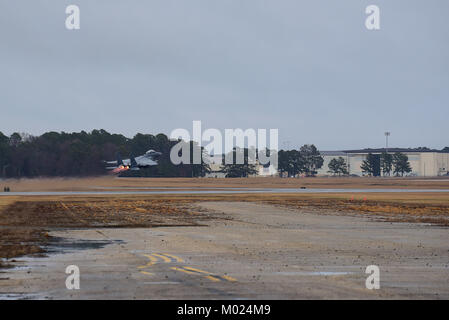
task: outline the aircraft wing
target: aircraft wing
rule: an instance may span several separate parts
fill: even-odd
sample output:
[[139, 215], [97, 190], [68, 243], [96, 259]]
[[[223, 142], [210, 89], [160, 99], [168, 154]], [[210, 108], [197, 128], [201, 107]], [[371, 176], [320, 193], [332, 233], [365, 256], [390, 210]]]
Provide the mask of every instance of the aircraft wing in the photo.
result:
[[143, 156], [140, 156], [135, 158], [137, 165], [142, 167], [149, 166], [153, 166], [158, 164], [157, 161], [151, 159]]

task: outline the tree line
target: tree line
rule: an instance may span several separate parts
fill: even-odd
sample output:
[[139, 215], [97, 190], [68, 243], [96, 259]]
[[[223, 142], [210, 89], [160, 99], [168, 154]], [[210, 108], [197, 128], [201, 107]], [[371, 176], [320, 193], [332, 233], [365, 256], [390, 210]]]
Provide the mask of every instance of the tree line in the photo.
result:
[[[187, 164], [174, 165], [170, 160], [170, 149], [180, 141], [173, 141], [163, 134], [152, 135], [138, 133], [132, 138], [128, 138], [120, 134], [113, 134], [101, 129], [88, 132], [84, 131], [71, 133], [61, 132], [48, 132], [38, 136], [34, 136], [22, 133], [14, 133], [9, 137], [0, 132], [0, 177], [5, 178], [37, 177], [42, 176], [88, 176], [103, 175], [107, 173], [105, 160], [115, 160], [118, 152], [124, 157], [141, 155], [150, 149], [163, 153], [158, 160], [158, 165], [142, 168], [138, 171], [124, 171], [119, 176], [168, 177], [198, 177], [205, 176], [210, 170], [209, 165], [203, 160], [208, 157], [203, 157], [201, 164]], [[278, 153], [279, 161], [279, 171], [292, 176], [302, 173], [312, 177], [323, 164], [323, 159], [314, 145], [305, 145], [298, 150], [282, 150]], [[225, 173], [225, 177], [247, 177], [258, 173], [257, 167], [252, 161], [248, 161], [248, 148], [241, 149], [235, 148], [232, 152], [235, 160], [237, 153], [244, 152], [244, 164], [224, 164], [224, 155], [221, 172]], [[198, 147], [195, 142], [190, 141], [190, 156], [193, 157], [193, 149]], [[204, 148], [200, 151], [204, 154]], [[189, 162], [193, 163], [193, 159]]]
[[303, 174], [307, 176], [312, 176], [316, 175], [318, 169], [322, 167], [324, 160], [320, 153], [314, 144], [305, 144], [298, 150], [280, 150], [278, 153], [278, 171], [281, 176], [287, 175], [289, 177], [293, 177], [298, 175]]
[[[410, 163], [406, 154], [399, 152], [392, 154], [384, 152], [380, 155], [380, 169], [384, 176], [390, 176], [392, 171], [395, 176], [405, 176], [403, 175], [412, 171]], [[370, 152], [362, 163], [361, 168], [364, 173], [368, 175], [374, 175], [376, 165], [377, 161], [376, 157]]]
[[[186, 164], [174, 165], [170, 160], [170, 151], [174, 145], [180, 142], [171, 140], [164, 134], [151, 135], [138, 133], [132, 138], [128, 138], [120, 134], [113, 134], [101, 129], [88, 132], [83, 131], [71, 133], [59, 132], [48, 132], [38, 136], [14, 133], [9, 137], [0, 132], [0, 177], [5, 178], [35, 177], [42, 176], [87, 176], [102, 175], [107, 173], [104, 160], [115, 160], [118, 152], [124, 157], [141, 155], [150, 149], [163, 153], [158, 160], [158, 165], [142, 169], [138, 171], [125, 171], [120, 175], [125, 176], [165, 177], [201, 177], [210, 172], [210, 168], [203, 158], [201, 164]], [[307, 176], [314, 176], [323, 165], [324, 160], [317, 148], [312, 144], [305, 144], [297, 150], [279, 150], [278, 155], [278, 171], [280, 176], [294, 177], [300, 174]], [[380, 170], [386, 177], [392, 174], [397, 176], [406, 174], [411, 172], [411, 168], [407, 155], [398, 152], [393, 154], [385, 153], [377, 156], [369, 153], [361, 166], [362, 172], [367, 175], [376, 175], [376, 170]], [[228, 177], [246, 177], [257, 174], [258, 170], [255, 164], [248, 160], [248, 149], [233, 149], [233, 155], [234, 159], [237, 152], [244, 152], [244, 164], [223, 164], [221, 171]], [[331, 160], [328, 165], [330, 173], [334, 175], [347, 175], [349, 171], [348, 165], [342, 156]], [[191, 157], [193, 157], [193, 148], [198, 148], [195, 142], [190, 141]], [[445, 147], [442, 151], [449, 152], [449, 147]], [[429, 150], [425, 146], [421, 150]], [[200, 152], [205, 154], [202, 147]]]
[[[158, 165], [142, 169], [138, 171], [126, 171], [121, 175], [128, 176], [179, 177], [205, 176], [209, 167], [203, 162], [199, 164], [187, 164], [173, 165], [170, 160], [170, 150], [178, 141], [169, 140], [167, 136], [163, 134], [152, 135], [138, 133], [132, 138], [128, 138], [120, 134], [112, 134], [102, 129], [89, 132], [82, 131], [77, 133], [53, 132], [47, 132], [38, 137], [25, 134], [14, 133], [9, 137], [0, 132], [0, 178], [13, 178], [47, 176], [86, 176], [103, 175], [107, 173], [104, 160], [116, 160], [116, 154], [120, 153], [124, 158], [141, 155], [150, 149], [163, 153], [158, 160]], [[195, 147], [191, 141], [191, 148]]]
[[[294, 177], [300, 174], [303, 174], [307, 176], [312, 176], [316, 175], [318, 169], [322, 167], [324, 160], [317, 148], [312, 144], [307, 144], [302, 146], [299, 150], [282, 150], [278, 151], [278, 172], [280, 176]], [[233, 160], [233, 164], [225, 164], [224, 155], [220, 172], [224, 173], [226, 177], [244, 177], [253, 176], [258, 174], [256, 163], [259, 154], [258, 149], [252, 152], [247, 148], [234, 148], [232, 152], [229, 153]], [[235, 160], [240, 153], [244, 159], [243, 164], [237, 164]], [[268, 157], [272, 151], [268, 150], [264, 150]], [[255, 159], [251, 159], [250, 154], [255, 155]], [[269, 167], [271, 163], [268, 163], [263, 166]]]

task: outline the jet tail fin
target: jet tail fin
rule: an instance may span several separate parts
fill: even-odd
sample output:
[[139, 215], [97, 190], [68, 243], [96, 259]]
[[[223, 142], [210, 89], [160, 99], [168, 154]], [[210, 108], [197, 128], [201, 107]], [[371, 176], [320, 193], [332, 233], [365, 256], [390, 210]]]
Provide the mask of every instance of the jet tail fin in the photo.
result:
[[124, 165], [124, 164], [120, 155], [120, 153], [118, 153], [116, 154], [117, 160], [117, 166], [119, 166]]
[[137, 167], [137, 163], [134, 157], [131, 157], [131, 167]]

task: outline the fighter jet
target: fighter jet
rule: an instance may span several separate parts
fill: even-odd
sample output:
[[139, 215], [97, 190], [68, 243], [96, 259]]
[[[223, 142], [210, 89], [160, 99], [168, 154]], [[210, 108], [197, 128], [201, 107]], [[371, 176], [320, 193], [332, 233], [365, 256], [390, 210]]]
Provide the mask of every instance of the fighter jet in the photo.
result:
[[145, 154], [140, 156], [134, 157], [130, 156], [130, 159], [121, 159], [120, 153], [117, 153], [117, 161], [105, 161], [107, 165], [115, 165], [113, 166], [106, 167], [107, 170], [112, 170], [112, 173], [119, 173], [123, 171], [131, 170], [136, 171], [143, 167], [154, 166], [158, 164], [157, 159], [162, 153], [152, 150], [148, 150]]

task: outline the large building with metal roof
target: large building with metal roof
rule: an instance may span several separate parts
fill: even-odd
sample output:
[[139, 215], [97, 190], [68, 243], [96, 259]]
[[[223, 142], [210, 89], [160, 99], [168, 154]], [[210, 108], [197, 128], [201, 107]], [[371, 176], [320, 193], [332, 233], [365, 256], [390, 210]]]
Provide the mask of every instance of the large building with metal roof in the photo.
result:
[[363, 175], [361, 168], [362, 163], [370, 152], [379, 160], [378, 162], [377, 175], [381, 175], [380, 166], [380, 155], [384, 152], [393, 153], [400, 152], [408, 156], [408, 158], [412, 171], [409, 175], [414, 176], [426, 176], [430, 177], [435, 176], [441, 176], [448, 175], [449, 171], [449, 153], [438, 150], [423, 148], [379, 148], [377, 149], [365, 149], [355, 150], [333, 151], [321, 151], [324, 161], [323, 165], [318, 171], [318, 175], [330, 175], [328, 164], [334, 158], [343, 157], [348, 165], [349, 174], [361, 176]]

